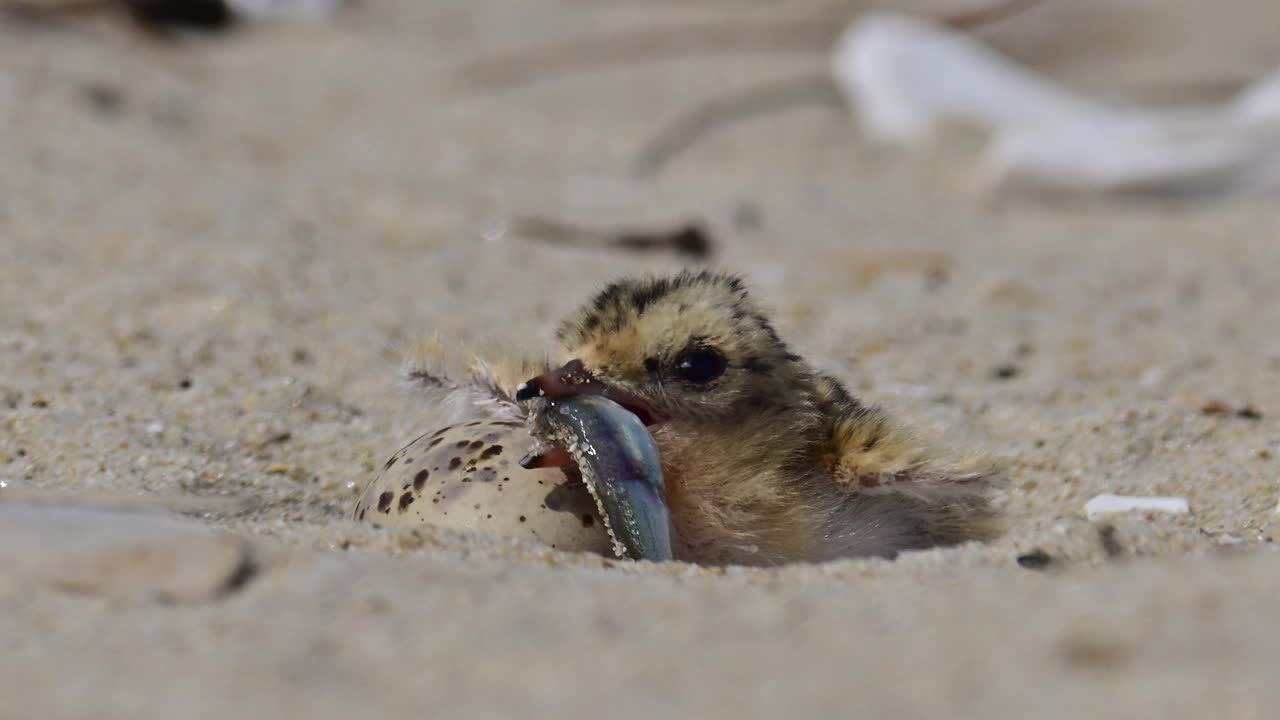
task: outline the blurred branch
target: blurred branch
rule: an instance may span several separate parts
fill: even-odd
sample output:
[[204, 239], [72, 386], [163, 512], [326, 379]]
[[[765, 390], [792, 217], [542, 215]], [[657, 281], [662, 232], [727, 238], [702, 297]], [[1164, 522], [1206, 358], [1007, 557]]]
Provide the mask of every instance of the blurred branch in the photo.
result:
[[[798, 15], [729, 22], [721, 21], [619, 30], [573, 38], [548, 45], [512, 50], [464, 63], [457, 75], [466, 84], [492, 90], [508, 89], [545, 77], [647, 61], [717, 54], [757, 53], [823, 53], [833, 46], [851, 18], [857, 14], [846, 0], [816, 7]], [[960, 30], [972, 29], [994, 23], [1017, 14], [1045, 0], [998, 0], [993, 4], [939, 18], [941, 24]]]

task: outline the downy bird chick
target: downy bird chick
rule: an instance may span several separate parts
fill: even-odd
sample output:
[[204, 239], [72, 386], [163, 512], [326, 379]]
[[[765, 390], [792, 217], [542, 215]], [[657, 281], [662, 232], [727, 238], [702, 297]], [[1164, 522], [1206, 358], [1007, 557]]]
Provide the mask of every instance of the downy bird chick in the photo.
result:
[[[990, 538], [996, 533], [996, 515], [989, 498], [997, 477], [992, 465], [978, 454], [946, 454], [923, 441], [882, 412], [850, 395], [837, 379], [817, 371], [790, 351], [737, 276], [687, 271], [669, 277], [619, 280], [608, 285], [559, 328], [561, 367], [516, 384], [523, 364], [507, 364], [508, 372], [483, 364], [483, 385], [504, 409], [538, 397], [561, 398], [583, 393], [601, 393], [636, 414], [647, 425], [660, 454], [675, 558], [695, 563], [764, 565], [863, 556], [891, 557], [902, 551]], [[533, 466], [550, 466], [569, 460], [554, 453], [531, 460]]]

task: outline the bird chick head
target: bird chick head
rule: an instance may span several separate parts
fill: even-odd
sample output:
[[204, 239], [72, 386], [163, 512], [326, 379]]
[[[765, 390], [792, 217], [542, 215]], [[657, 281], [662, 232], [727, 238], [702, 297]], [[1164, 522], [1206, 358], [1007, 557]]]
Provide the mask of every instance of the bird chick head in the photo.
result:
[[564, 323], [558, 333], [565, 366], [522, 384], [516, 398], [557, 397], [583, 393], [601, 393], [636, 413], [647, 424], [684, 420], [724, 420], [758, 412], [802, 381], [803, 366], [782, 341], [737, 276], [718, 273], [685, 271], [669, 277], [619, 280], [608, 285]]

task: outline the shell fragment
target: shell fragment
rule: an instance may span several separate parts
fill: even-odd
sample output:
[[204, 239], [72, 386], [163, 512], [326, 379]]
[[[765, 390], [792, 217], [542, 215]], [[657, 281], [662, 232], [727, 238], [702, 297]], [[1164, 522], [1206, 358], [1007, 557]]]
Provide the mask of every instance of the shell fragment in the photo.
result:
[[1088, 518], [1092, 520], [1103, 515], [1136, 511], [1147, 511], [1177, 514], [1185, 514], [1189, 512], [1189, 504], [1185, 498], [1169, 497], [1161, 497], [1123, 496], [1112, 494], [1100, 494], [1090, 499], [1086, 504], [1085, 508]]

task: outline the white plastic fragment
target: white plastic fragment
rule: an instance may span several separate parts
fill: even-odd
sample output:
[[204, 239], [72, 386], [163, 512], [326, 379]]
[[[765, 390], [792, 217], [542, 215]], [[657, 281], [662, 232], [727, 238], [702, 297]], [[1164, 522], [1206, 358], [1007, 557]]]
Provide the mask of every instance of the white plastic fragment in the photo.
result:
[[945, 124], [965, 122], [989, 134], [980, 170], [988, 187], [1087, 192], [1125, 192], [1163, 195], [1251, 193], [1280, 190], [1280, 69], [1246, 88], [1232, 101], [1217, 107], [1146, 108], [1112, 106], [1086, 99], [1004, 58], [967, 35], [927, 21], [895, 15], [870, 14], [855, 22], [843, 35], [832, 58], [832, 72], [872, 141], [910, 146], [928, 140]]
[[874, 13], [863, 15], [846, 30], [836, 47], [831, 69], [837, 82], [851, 102], [865, 132], [876, 143], [913, 144], [926, 139], [944, 121], [966, 121], [994, 130], [1052, 125], [1067, 117], [1085, 117], [1098, 111], [1097, 107], [1003, 58], [967, 36], [922, 19], [890, 14]]
[[1101, 494], [1091, 498], [1084, 507], [1090, 520], [1102, 515], [1128, 512], [1137, 510], [1178, 514], [1185, 514], [1190, 511], [1188, 501], [1184, 498], [1147, 496], [1123, 496], [1112, 494]]

